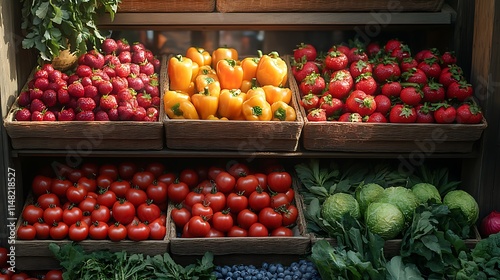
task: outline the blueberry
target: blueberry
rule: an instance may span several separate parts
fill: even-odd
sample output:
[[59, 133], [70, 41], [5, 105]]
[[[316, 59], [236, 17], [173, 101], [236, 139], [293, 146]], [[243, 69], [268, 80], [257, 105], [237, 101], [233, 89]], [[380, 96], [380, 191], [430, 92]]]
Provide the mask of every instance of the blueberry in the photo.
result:
[[282, 272], [281, 272], [277, 274], [277, 277], [282, 278], [286, 277], [284, 276], [286, 275]]
[[277, 268], [277, 272], [280, 273], [282, 273], [286, 270], [283, 268], [284, 267], [279, 265]]
[[263, 262], [261, 267], [263, 268], [261, 269], [266, 269], [267, 270], [269, 266], [270, 265], [266, 262]]
[[277, 266], [273, 264], [272, 263], [269, 267], [268, 271], [274, 274], [275, 273], [277, 272]]

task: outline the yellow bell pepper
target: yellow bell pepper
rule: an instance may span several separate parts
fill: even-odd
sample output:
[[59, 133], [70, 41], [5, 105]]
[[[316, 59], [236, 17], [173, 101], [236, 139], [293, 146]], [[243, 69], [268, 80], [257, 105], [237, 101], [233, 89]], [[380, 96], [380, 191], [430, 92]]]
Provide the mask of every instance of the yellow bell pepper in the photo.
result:
[[218, 78], [222, 89], [240, 89], [242, 83], [243, 73], [242, 66], [238, 65], [236, 60], [232, 59], [223, 59], [225, 60], [220, 60], [217, 64], [216, 70]]
[[273, 118], [271, 119], [274, 121], [295, 121], [296, 119], [296, 112], [294, 108], [286, 103], [282, 101], [278, 101], [273, 103], [272, 103], [271, 107], [272, 113]]
[[201, 67], [207, 65], [211, 65], [212, 59], [210, 53], [203, 48], [199, 47], [189, 47], [186, 52], [186, 57], [190, 58], [192, 61], [197, 63], [199, 67]]
[[211, 115], [215, 115], [217, 112], [219, 101], [219, 94], [221, 93], [215, 91], [211, 92], [207, 86], [204, 90], [192, 96], [192, 102], [196, 109], [201, 119], [207, 119]]
[[216, 69], [216, 67], [217, 63], [221, 60], [228, 59], [238, 60], [238, 54], [237, 50], [233, 48], [223, 47], [219, 47], [212, 52], [212, 68]]
[[168, 117], [173, 119], [186, 118], [192, 118], [197, 119], [199, 118], [197, 114], [196, 110], [194, 106], [191, 102], [191, 98], [187, 93], [182, 91], [177, 91], [169, 90], [164, 93], [164, 108], [166, 113]]
[[220, 118], [214, 115], [210, 115], [205, 119], [210, 120], [228, 120], [228, 118], [224, 117], [222, 117]]
[[212, 66], [207, 65], [199, 67], [198, 75], [215, 75], [216, 77], [216, 70], [211, 67]]
[[168, 65], [169, 85], [169, 90], [179, 90], [183, 91], [188, 92], [192, 81], [193, 83], [193, 76], [194, 68], [198, 68], [193, 66], [193, 61], [189, 58], [180, 55], [170, 57]]
[[214, 91], [217, 90], [220, 94], [221, 87], [217, 76], [213, 74], [209, 74], [205, 75], [202, 74], [197, 76], [195, 81], [196, 91], [199, 92], [204, 91], [204, 89], [208, 86], [210, 91]]
[[254, 87], [247, 91], [246, 97], [246, 101], [247, 100], [254, 96], [259, 95], [264, 97], [265, 98], [266, 98], [266, 94], [263, 88], [261, 87]]
[[225, 117], [229, 119], [236, 119], [240, 118], [242, 111], [242, 105], [245, 100], [246, 94], [241, 91], [242, 90], [236, 89], [222, 89], [220, 94], [219, 99], [218, 115], [221, 117]]
[[251, 79], [253, 80], [243, 80], [240, 88], [243, 92], [247, 92], [252, 89], [252, 88], [257, 87], [257, 83], [256, 78]]
[[281, 58], [277, 52], [273, 52], [267, 55], [264, 55], [260, 58], [256, 72], [257, 81], [261, 86], [266, 85], [285, 86], [287, 82], [287, 66], [285, 61]]
[[292, 92], [290, 88], [286, 88], [275, 86], [270, 85], [266, 85], [262, 87], [265, 93], [267, 102], [271, 104], [272, 104], [278, 101], [282, 101], [286, 103], [286, 104], [290, 104], [291, 98], [292, 96]]
[[242, 110], [243, 114], [246, 120], [251, 121], [270, 121], [273, 117], [272, 113], [271, 106], [266, 100], [264, 96], [260, 95], [256, 95], [248, 99], [244, 103], [243, 101]]

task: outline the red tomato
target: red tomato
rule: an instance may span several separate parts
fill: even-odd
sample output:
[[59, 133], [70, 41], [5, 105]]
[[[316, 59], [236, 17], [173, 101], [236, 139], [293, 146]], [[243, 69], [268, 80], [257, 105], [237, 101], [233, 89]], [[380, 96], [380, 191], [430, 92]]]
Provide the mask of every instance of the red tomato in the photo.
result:
[[87, 192], [96, 192], [97, 190], [97, 183], [95, 179], [85, 178], [87, 177], [83, 177], [78, 180], [77, 184], [81, 186], [87, 190]]
[[209, 232], [211, 227], [207, 220], [200, 216], [195, 216], [193, 215], [189, 221], [187, 225], [188, 225], [188, 232], [190, 236], [195, 237], [202, 237], [206, 236]]
[[209, 179], [208, 176], [208, 167], [207, 167], [203, 165], [197, 165], [199, 166], [195, 167], [195, 170], [198, 175], [198, 180], [200, 181]]
[[250, 210], [249, 209], [245, 209], [238, 213], [237, 218], [237, 224], [241, 227], [245, 229], [249, 229], [251, 225], [257, 222], [258, 222], [258, 215]]
[[176, 204], [182, 202], [186, 197], [190, 190], [188, 185], [187, 184], [176, 179], [175, 181], [168, 186], [167, 191], [167, 196], [172, 202]]
[[77, 207], [73, 204], [71, 204], [68, 208], [63, 210], [63, 214], [62, 219], [65, 224], [70, 225], [74, 224], [75, 223], [83, 218], [83, 211], [79, 208]]
[[210, 219], [213, 215], [213, 211], [211, 207], [202, 203], [195, 203], [192, 208], [191, 210], [192, 216], [202, 216], [208, 218], [206, 219]]
[[191, 212], [185, 208], [183, 207], [174, 207], [176, 208], [172, 209], [171, 214], [172, 219], [177, 227], [181, 228], [185, 226], [184, 225], [188, 223], [188, 222], [191, 217]]
[[96, 180], [96, 185], [100, 188], [105, 189], [109, 188], [114, 181], [109, 175], [99, 175]]
[[284, 193], [277, 193], [272, 196], [271, 195], [271, 200], [270, 207], [274, 209], [276, 209], [280, 207], [285, 207], [289, 205], [290, 203], [286, 194]]
[[17, 230], [17, 238], [24, 240], [31, 240], [35, 239], [36, 235], [36, 230], [34, 226], [32, 225], [26, 224], [22, 224]]
[[115, 203], [112, 208], [112, 215], [114, 219], [118, 222], [122, 224], [128, 224], [133, 221], [133, 220], [135, 216], [135, 207], [131, 202], [124, 200], [120, 200], [116, 202]]
[[242, 228], [238, 226], [233, 226], [227, 233], [227, 237], [247, 237], [248, 235], [248, 234], [247, 230]]
[[9, 253], [7, 249], [3, 247], [0, 247], [0, 267], [4, 267], [8, 264], [7, 263], [9, 257], [7, 256]]
[[228, 212], [224, 211], [220, 212], [216, 212], [213, 216], [212, 221], [212, 226], [217, 230], [223, 232], [228, 232], [232, 227], [234, 223], [233, 221], [233, 217]]
[[44, 210], [38, 206], [33, 204], [31, 204], [26, 206], [23, 210], [22, 215], [23, 220], [29, 222], [27, 223], [32, 224], [37, 223], [39, 219], [43, 218], [43, 216]]
[[212, 208], [213, 212], [218, 212], [223, 210], [226, 206], [226, 196], [222, 193], [223, 192], [217, 191], [215, 187], [212, 192], [205, 195], [205, 202]]
[[79, 203], [78, 206], [84, 213], [90, 214], [95, 208], [97, 204], [97, 200], [95, 198], [87, 197]]
[[98, 194], [94, 192], [88, 192], [86, 196], [86, 198], [91, 198], [97, 200], [98, 196]]
[[226, 206], [230, 209], [231, 213], [237, 214], [243, 210], [248, 208], [249, 202], [247, 197], [242, 194], [232, 193], [231, 193], [227, 196], [226, 201]]
[[47, 209], [51, 205], [61, 206], [60, 205], [60, 200], [58, 196], [54, 194], [50, 193], [45, 193], [38, 197], [37, 201], [40, 206], [43, 210]]
[[10, 280], [25, 280], [30, 278], [29, 275], [23, 272], [18, 272], [20, 273], [13, 274], [10, 278]]
[[129, 182], [127, 181], [117, 180], [119, 181], [114, 181], [110, 186], [110, 190], [115, 193], [118, 198], [125, 198], [126, 193], [131, 187]]
[[87, 223], [85, 224], [89, 225], [93, 222], [92, 221], [90, 213], [86, 212], [85, 212], [81, 220], [81, 221]]
[[90, 162], [86, 162], [81, 165], [80, 170], [82, 171], [82, 175], [85, 177], [90, 178], [96, 178], [99, 171], [99, 167], [96, 163]]
[[139, 241], [146, 240], [149, 238], [151, 230], [147, 225], [141, 222], [139, 223], [134, 223], [127, 227], [127, 234], [129, 239], [135, 241]]
[[78, 204], [85, 199], [86, 194], [87, 196], [88, 191], [82, 186], [78, 184], [67, 189], [66, 196], [69, 201], [73, 203]]
[[94, 209], [91, 213], [91, 220], [92, 222], [101, 221], [105, 223], [106, 223], [110, 220], [111, 216], [111, 212], [109, 208], [105, 206], [97, 204]]
[[127, 229], [124, 225], [119, 223], [115, 223], [115, 224], [109, 226], [108, 231], [108, 237], [113, 241], [119, 241], [124, 240], [127, 236]]
[[68, 175], [68, 179], [73, 183], [77, 183], [80, 178], [83, 177], [83, 173], [82, 170], [78, 169], [74, 169], [70, 171]]
[[159, 182], [163, 182], [167, 187], [177, 179], [177, 175], [175, 173], [169, 172], [171, 173], [167, 173], [163, 174], [157, 178], [158, 183]]
[[232, 192], [236, 184], [236, 180], [234, 176], [225, 171], [220, 171], [222, 172], [219, 172], [215, 179], [216, 187], [217, 185], [218, 190], [226, 194]]
[[33, 225], [36, 231], [36, 238], [41, 240], [46, 239], [48, 239], [50, 235], [50, 225], [44, 222], [37, 222], [33, 224]]
[[57, 179], [57, 178], [52, 180], [51, 189], [50, 187], [50, 192], [55, 194], [60, 198], [61, 198], [65, 197], [67, 189], [72, 186], [72, 182], [68, 180], [64, 179]]
[[267, 175], [263, 173], [256, 173], [254, 174], [257, 179], [258, 179], [259, 183], [259, 185], [264, 191], [267, 190], [268, 185], [267, 184]]
[[155, 181], [147, 187], [146, 191], [147, 195], [148, 198], [153, 200], [154, 203], [158, 204], [165, 203], [167, 200], [167, 186], [164, 182]]
[[271, 207], [267, 207], [260, 211], [258, 217], [259, 222], [263, 224], [267, 229], [272, 230], [281, 226], [282, 226], [283, 217], [282, 217], [281, 213], [277, 212], [272, 208]]
[[209, 232], [205, 237], [210, 238], [225, 237], [225, 233], [218, 230], [212, 227]]
[[284, 171], [280, 172], [276, 171], [268, 174], [267, 182], [270, 189], [275, 192], [279, 192], [284, 193], [290, 189], [292, 185], [292, 180], [291, 176], [288, 172]]
[[269, 231], [268, 230], [263, 224], [259, 223], [255, 223], [251, 225], [248, 231], [248, 236], [253, 237], [265, 237], [269, 235]]
[[192, 190], [196, 189], [200, 189], [200, 192], [205, 195], [212, 192], [212, 191], [216, 185], [214, 181], [210, 180], [207, 179], [200, 182], [195, 188], [191, 188]]
[[237, 178], [246, 176], [250, 174], [250, 169], [247, 164], [236, 162], [235, 161], [232, 165], [231, 163], [227, 169], [227, 172], [233, 176], [233, 177]]
[[131, 202], [136, 208], [140, 205], [146, 202], [148, 198], [147, 199], [147, 195], [145, 191], [141, 189], [133, 187], [128, 190], [125, 197], [127, 201]]
[[61, 280], [63, 279], [62, 274], [63, 276], [63, 272], [60, 270], [49, 270], [45, 275], [45, 276], [44, 280]]
[[165, 165], [159, 162], [153, 162], [146, 165], [145, 171], [151, 172], [154, 176], [156, 178], [157, 178], [163, 174], [165, 170]]
[[48, 207], [50, 208], [45, 209], [43, 215], [43, 220], [48, 223], [51, 224], [61, 221], [62, 221], [63, 216], [63, 212], [62, 208], [53, 204], [52, 204]]
[[285, 194], [288, 199], [288, 200], [290, 203], [294, 201], [295, 195], [295, 190], [294, 192], [293, 188], [290, 188]]
[[292, 236], [294, 235], [292, 230], [286, 227], [282, 226], [283, 227], [279, 227], [273, 230], [270, 235], [273, 236]]
[[225, 171], [225, 169], [221, 167], [217, 166], [210, 166], [208, 169], [208, 179], [213, 180], [215, 181], [218, 174]]
[[69, 239], [78, 242], [84, 240], [88, 237], [89, 231], [89, 227], [87, 223], [83, 221], [79, 221], [69, 227], [69, 229], [68, 233]]
[[97, 197], [97, 204], [110, 208], [114, 205], [113, 204], [117, 201], [117, 197], [115, 193], [112, 191], [108, 189], [101, 189], [98, 196]]
[[99, 175], [106, 175], [110, 177], [113, 181], [116, 181], [118, 179], [118, 175], [119, 171], [117, 166], [113, 164], [103, 164], [105, 165], [101, 165], [99, 169]]
[[150, 239], [155, 240], [163, 240], [166, 234], [166, 227], [160, 223], [156, 222], [153, 222], [149, 224], [148, 225], [150, 229]]
[[121, 178], [123, 180], [131, 180], [133, 176], [137, 171], [137, 166], [135, 163], [131, 162], [121, 162], [118, 166], [118, 172], [119, 178]]
[[108, 231], [109, 227], [107, 223], [102, 221], [96, 221], [91, 224], [89, 228], [89, 237], [94, 240], [102, 240], [106, 239], [108, 235]]
[[140, 221], [145, 222], [151, 223], [152, 222], [156, 219], [160, 217], [161, 211], [159, 207], [155, 204], [153, 204], [151, 200], [148, 200], [148, 201], [138, 206], [137, 211], [137, 215], [140, 220]]
[[40, 196], [50, 191], [52, 183], [52, 179], [48, 177], [40, 175], [36, 175], [38, 176], [35, 176], [32, 182], [32, 190], [35, 196]]
[[50, 237], [55, 240], [61, 240], [66, 238], [68, 234], [69, 228], [64, 222], [60, 222], [55, 224], [50, 228]]
[[268, 193], [263, 191], [259, 186], [256, 191], [252, 192], [249, 197], [249, 204], [250, 208], [257, 212], [265, 208], [270, 206], [271, 201], [271, 197]]
[[199, 177], [197, 172], [196, 171], [196, 170], [190, 168], [186, 168], [181, 171], [179, 175], [179, 180], [182, 182], [186, 183], [189, 187], [190, 189], [195, 187], [198, 183], [199, 181]]
[[191, 209], [194, 204], [197, 203], [202, 203], [205, 198], [205, 194], [201, 193], [202, 189], [197, 187], [195, 188], [189, 192], [185, 198], [183, 204], [184, 204], [186, 208]]
[[255, 175], [249, 175], [245, 176], [241, 176], [237, 179], [235, 187], [235, 192], [242, 193], [246, 196], [249, 197], [251, 193], [252, 193], [256, 190], [259, 185], [259, 181]]
[[295, 224], [298, 216], [298, 211], [297, 207], [293, 205], [289, 205], [283, 213], [282, 211], [283, 222], [283, 226], [289, 226]]
[[155, 179], [155, 175], [151, 172], [147, 171], [141, 171], [143, 172], [139, 172], [135, 173], [132, 179], [132, 183], [134, 186], [138, 186], [141, 190], [146, 190], [149, 185], [152, 184]]

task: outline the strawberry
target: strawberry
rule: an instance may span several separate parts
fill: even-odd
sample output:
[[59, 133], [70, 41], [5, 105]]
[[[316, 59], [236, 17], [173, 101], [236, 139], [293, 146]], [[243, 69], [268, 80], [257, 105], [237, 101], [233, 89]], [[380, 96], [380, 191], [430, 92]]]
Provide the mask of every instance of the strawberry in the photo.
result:
[[69, 95], [76, 98], [83, 97], [85, 92], [84, 91], [84, 86], [79, 81], [75, 81], [69, 85], [67, 90], [68, 90]]
[[139, 65], [147, 62], [146, 57], [145, 51], [142, 49], [131, 52], [132, 53], [131, 62]]
[[457, 63], [457, 58], [454, 53], [454, 52], [447, 51], [443, 53], [440, 58], [440, 62], [442, 66], [446, 67], [450, 65], [453, 65]]
[[127, 79], [129, 87], [135, 90], [135, 91], [139, 91], [143, 89], [144, 85], [143, 81], [136, 75], [132, 74], [131, 74]]
[[401, 76], [403, 81], [410, 83], [414, 83], [422, 85], [426, 84], [428, 80], [427, 78], [428, 78], [424, 71], [418, 68], [411, 68], [406, 72], [404, 72]]
[[149, 94], [152, 97], [159, 97], [160, 95], [159, 91], [158, 82], [157, 80], [151, 80], [150, 83], [144, 85], [144, 89], [145, 93]]
[[295, 59], [295, 60], [299, 61], [304, 57], [305, 57], [307, 61], [315, 61], [317, 57], [317, 52], [314, 46], [310, 44], [300, 43], [293, 51], [293, 55]]
[[399, 97], [402, 89], [400, 82], [396, 81], [390, 81], [382, 85], [381, 92], [384, 95], [388, 97]]
[[153, 64], [155, 71], [155, 72], [159, 73], [160, 71], [161, 65], [161, 61], [157, 58], [155, 58], [157, 57], [153, 58], [152, 64]]
[[481, 110], [480, 107], [474, 104], [468, 103], [467, 102], [462, 104], [457, 108], [456, 113], [456, 119], [457, 123], [466, 124], [477, 124], [481, 122], [483, 118], [483, 115]]
[[73, 109], [72, 108], [68, 108], [66, 109], [64, 108], [60, 111], [58, 120], [61, 121], [71, 121], [75, 120], [75, 116], [76, 117]]
[[335, 51], [339, 51], [347, 55], [349, 54], [350, 50], [350, 48], [348, 46], [344, 45], [333, 45], [328, 51], [328, 52]]
[[384, 47], [384, 51], [388, 54], [390, 54], [395, 50], [401, 48], [402, 44], [402, 42], [397, 39], [391, 39], [387, 41]]
[[366, 121], [366, 122], [375, 123], [387, 123], [387, 117], [386, 119], [385, 114], [378, 112], [374, 112], [373, 114], [369, 115], [367, 120]]
[[350, 63], [349, 70], [353, 78], [357, 78], [360, 75], [364, 73], [372, 73], [373, 69], [371, 64], [370, 63], [363, 60], [360, 60], [358, 61]]
[[160, 108], [158, 107], [160, 107], [161, 99], [159, 96], [153, 96], [152, 99], [152, 107]]
[[25, 90], [26, 91], [21, 91], [20, 93], [17, 101], [19, 106], [24, 107], [29, 105], [31, 101], [30, 94], [30, 92]]
[[353, 78], [348, 70], [339, 70], [332, 73], [328, 89], [329, 93], [335, 98], [342, 99], [348, 96], [350, 91], [353, 87]]
[[385, 82], [389, 80], [396, 80], [400, 78], [401, 72], [399, 66], [397, 62], [394, 58], [388, 58], [386, 57], [376, 65], [373, 71], [374, 77], [377, 81], [381, 83]]
[[84, 87], [84, 97], [88, 97], [93, 98], [99, 95], [98, 88], [92, 85], [88, 85]]
[[351, 63], [359, 61], [368, 61], [368, 56], [364, 50], [360, 47], [354, 47], [350, 49], [347, 55], [350, 64]]
[[355, 113], [347, 112], [346, 112], [339, 117], [338, 121], [341, 122], [362, 122], [363, 120], [363, 119], [359, 113], [353, 112]]
[[146, 108], [150, 107], [152, 104], [152, 99], [150, 95], [148, 94], [143, 93], [139, 93], [137, 96], [137, 101], [139, 106]]
[[40, 67], [42, 68], [40, 69], [47, 71], [49, 73], [54, 71], [55, 70], [52, 64], [48, 63], [46, 63]]
[[417, 117], [416, 110], [414, 107], [408, 105], [398, 104], [392, 107], [389, 114], [389, 121], [392, 123], [412, 123], [416, 122]]
[[436, 105], [435, 103], [434, 118], [436, 122], [437, 123], [446, 124], [450, 124], [454, 122], [456, 118], [456, 109], [452, 106], [446, 103], [437, 103]]
[[159, 113], [157, 109], [153, 107], [151, 107], [146, 110], [146, 118], [145, 116], [144, 121], [146, 121], [153, 122], [158, 120], [158, 113]]
[[47, 89], [49, 85], [49, 81], [48, 78], [43, 77], [37, 78], [35, 78], [33, 87], [39, 89], [43, 91]]
[[335, 71], [345, 69], [347, 66], [349, 61], [347, 55], [339, 51], [330, 51], [332, 52], [328, 52], [324, 59], [325, 67], [330, 70]]
[[299, 88], [303, 96], [307, 94], [312, 93], [316, 95], [321, 95], [325, 88], [326, 87], [324, 78], [320, 75], [317, 73], [312, 73], [308, 75], [307, 75], [303, 81], [299, 84]]
[[43, 95], [44, 92], [45, 91], [38, 88], [33, 88], [29, 89], [29, 96], [30, 100], [39, 99], [41, 99]]
[[49, 72], [47, 70], [43, 69], [42, 70], [41, 68], [36, 71], [35, 72], [33, 77], [34, 79], [43, 78], [47, 78], [47, 80], [49, 76]]
[[374, 97], [371, 95], [369, 95], [364, 92], [360, 90], [354, 90], [349, 95], [346, 100], [346, 104], [349, 110], [349, 111], [357, 113], [361, 115], [362, 117], [367, 116], [375, 112], [377, 106]]
[[129, 76], [133, 75], [134, 76], [138, 76], [140, 73], [140, 66], [137, 64], [131, 63], [129, 64], [130, 68], [130, 72]]
[[117, 46], [117, 52], [120, 53], [124, 51], [130, 51], [131, 48], [130, 45], [126, 39], [123, 38], [121, 39], [116, 40]]
[[132, 120], [137, 121], [143, 121], [146, 116], [146, 109], [144, 107], [140, 107], [140, 106], [135, 108], [134, 113], [132, 119]]
[[108, 115], [105, 111], [101, 110], [100, 110], [95, 113], [95, 121], [108, 121], [110, 120]]
[[14, 118], [16, 121], [30, 121], [31, 119], [31, 113], [29, 109], [25, 108], [18, 108], [20, 109], [16, 109], [15, 113]]
[[92, 74], [92, 68], [90, 66], [83, 64], [79, 65], [78, 66], [75, 73], [81, 78], [84, 77], [90, 77]]
[[43, 121], [56, 121], [57, 119], [55, 114], [51, 111], [46, 111], [41, 113], [43, 113]]
[[147, 62], [140, 65], [140, 73], [142, 73], [148, 76], [154, 74], [155, 70], [155, 69], [152, 63], [151, 62]]
[[80, 80], [81, 83], [84, 87], [89, 85], [93, 85], [93, 82], [92, 77], [88, 76], [90, 77], [84, 77], [80, 79]]
[[133, 89], [127, 88], [126, 88], [117, 93], [117, 97], [116, 95], [118, 103], [119, 102], [124, 101], [128, 101], [132, 99], [133, 99], [136, 94], [136, 93]]
[[107, 38], [102, 42], [101, 47], [102, 51], [103, 49], [104, 54], [111, 54], [115, 53], [118, 49], [118, 45], [116, 41], [114, 39], [110, 38]]
[[394, 49], [389, 55], [392, 57], [396, 58], [399, 63], [400, 63], [404, 60], [402, 59], [411, 58], [411, 52], [409, 47], [405, 44], [401, 44], [401, 47], [399, 48]]
[[67, 89], [62, 88], [57, 91], [57, 101], [62, 105], [68, 104], [71, 98], [69, 94]]
[[31, 114], [31, 121], [43, 121], [44, 115], [41, 111], [33, 111]]
[[410, 57], [406, 58], [404, 58], [400, 63], [401, 72], [407, 72], [411, 69], [413, 68], [417, 68], [418, 64], [418, 63], [414, 58]]
[[116, 108], [114, 108], [112, 109], [107, 112], [109, 120], [112, 121], [116, 121], [120, 120], [118, 112], [118, 109]]
[[54, 82], [60, 79], [62, 79], [63, 76], [61, 71], [59, 70], [53, 70], [52, 72], [48, 72], [48, 78], [50, 82]]
[[72, 74], [66, 79], [67, 85], [70, 85], [76, 81], [80, 81], [81, 78], [75, 73], [73, 74]]
[[149, 84], [151, 79], [149, 78], [151, 77], [143, 73], [140, 73], [136, 76], [141, 79], [143, 83], [143, 85]]
[[30, 106], [30, 110], [32, 114], [36, 111], [41, 112], [47, 109], [46, 105], [39, 99], [35, 99], [31, 101]]
[[425, 59], [436, 58], [434, 59], [439, 59], [439, 51], [435, 48], [431, 48], [433, 49], [425, 49], [418, 52], [415, 56], [415, 58], [419, 63], [425, 60]]
[[432, 80], [422, 88], [423, 96], [423, 101], [428, 102], [442, 102], [445, 98], [445, 91], [443, 85]]
[[378, 54], [381, 50], [380, 46], [378, 42], [371, 42], [366, 46], [366, 50], [369, 56], [369, 57], [373, 57]]
[[116, 98], [114, 95], [104, 95], [100, 97], [100, 100], [99, 105], [102, 110], [108, 111], [114, 108], [117, 108], [118, 106]]
[[125, 78], [129, 76], [131, 72], [130, 71], [130, 64], [128, 63], [121, 63], [115, 67], [115, 71], [116, 75], [120, 77]]
[[324, 109], [318, 108], [319, 109], [314, 109], [308, 112], [307, 117], [308, 121], [315, 121], [313, 122], [321, 121], [325, 121], [327, 120], [326, 113]]
[[447, 89], [446, 93], [446, 97], [450, 99], [455, 99], [462, 102], [473, 95], [473, 90], [472, 85], [467, 83], [464, 79], [459, 82], [452, 82]]
[[390, 111], [392, 104], [390, 98], [385, 95], [381, 94], [374, 96], [376, 106], [377, 104], [375, 112], [378, 112], [384, 115], [385, 116]]
[[117, 109], [118, 111], [118, 115], [120, 120], [128, 121], [131, 120], [134, 115], [134, 111], [132, 106], [130, 105], [119, 105]]
[[408, 105], [415, 106], [421, 102], [423, 97], [423, 93], [421, 89], [417, 87], [413, 86], [409, 86], [404, 88], [403, 88], [400, 94], [400, 97], [401, 101]]
[[116, 94], [122, 90], [127, 89], [128, 87], [128, 81], [126, 78], [122, 77], [114, 77], [110, 80], [112, 87], [112, 93], [115, 94]]
[[98, 91], [100, 95], [105, 95], [110, 94], [113, 90], [113, 86], [111, 81], [107, 80], [102, 80], [97, 87]]
[[360, 90], [364, 92], [369, 95], [374, 95], [378, 89], [377, 84], [371, 73], [366, 73], [362, 74], [356, 78], [355, 88], [356, 90]]
[[95, 120], [95, 116], [93, 112], [91, 111], [82, 111], [78, 113], [77, 112], [75, 119], [77, 121], [93, 121]]
[[92, 111], [96, 108], [96, 104], [94, 100], [94, 99], [87, 97], [82, 97], [77, 99], [77, 110], [80, 111]]
[[462, 69], [457, 65], [453, 64], [442, 69], [439, 79], [439, 83], [443, 84], [444, 88], [448, 88], [450, 84], [454, 82], [458, 82], [463, 79], [463, 73]]
[[57, 103], [57, 92], [53, 90], [49, 89], [48, 89], [44, 91], [41, 99], [44, 104], [48, 107], [52, 107], [56, 105]]
[[94, 69], [102, 69], [104, 66], [105, 62], [104, 57], [101, 53], [94, 49], [92, 50], [91, 50], [85, 54], [84, 53], [83, 63], [81, 63], [89, 66]]
[[427, 58], [429, 59], [425, 59], [418, 64], [417, 68], [422, 70], [426, 75], [429, 78], [439, 79], [439, 77], [441, 73], [441, 67], [439, 63], [439, 60], [435, 58]]
[[104, 66], [103, 68], [103, 72], [107, 74], [106, 75], [110, 77], [111, 78], [116, 76], [116, 72], [113, 67], [108, 66]]
[[319, 103], [319, 108], [324, 109], [327, 117], [327, 119], [332, 116], [340, 114], [342, 110], [344, 105], [342, 101], [339, 99], [333, 97], [329, 94], [325, 94], [320, 98]]
[[114, 69], [118, 66], [121, 65], [120, 59], [116, 55], [112, 54], [109, 54], [104, 56], [105, 60], [105, 64]]
[[425, 103], [417, 105], [416, 108], [417, 118], [416, 122], [419, 123], [433, 123], [435, 122], [433, 114], [433, 110], [432, 106], [428, 105], [430, 104], [426, 102]]
[[124, 52], [120, 52], [118, 56], [119, 59], [122, 64], [129, 63], [133, 62], [132, 61], [132, 56], [130, 52], [131, 51], [122, 51]]
[[152, 63], [155, 58], [155, 57], [152, 51], [145, 48], [145, 56], [147, 61], [151, 63]]
[[318, 108], [319, 104], [319, 97], [316, 95], [312, 93], [308, 93], [310, 94], [303, 95], [301, 99], [300, 100], [300, 104], [306, 111], [307, 112], [313, 109], [314, 109]]

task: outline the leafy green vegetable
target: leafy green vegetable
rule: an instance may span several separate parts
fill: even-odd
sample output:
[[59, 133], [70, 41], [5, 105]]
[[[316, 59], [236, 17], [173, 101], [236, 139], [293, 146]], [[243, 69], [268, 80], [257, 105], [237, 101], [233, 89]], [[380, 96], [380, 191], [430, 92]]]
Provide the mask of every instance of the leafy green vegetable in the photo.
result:
[[489, 236], [489, 237], [478, 242], [475, 247], [472, 251], [471, 254], [473, 260], [478, 266], [478, 270], [488, 278], [486, 279], [500, 279], [500, 233], [496, 233]]
[[403, 261], [401, 256], [394, 256], [387, 264], [386, 269], [387, 267], [387, 278], [385, 279], [392, 280], [424, 280], [420, 273], [420, 272], [416, 266], [412, 264], [405, 264]]

